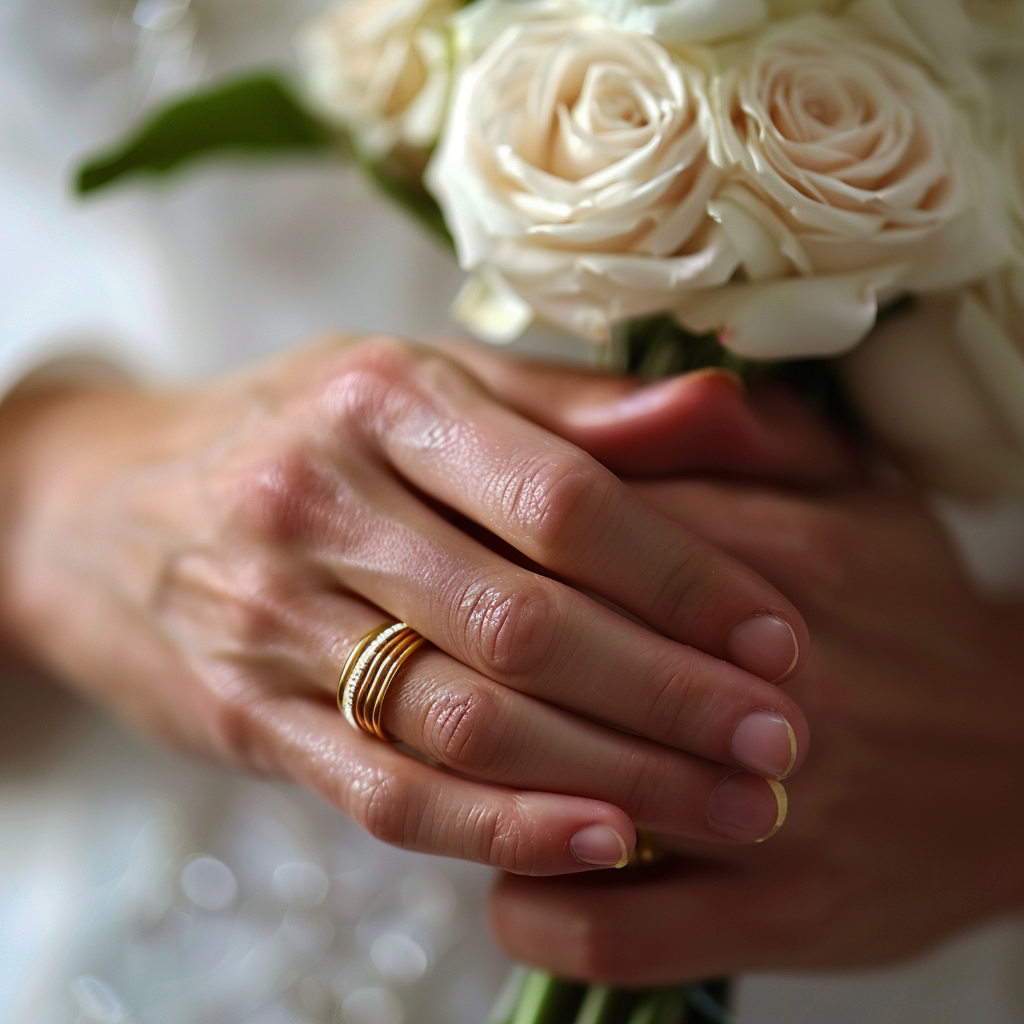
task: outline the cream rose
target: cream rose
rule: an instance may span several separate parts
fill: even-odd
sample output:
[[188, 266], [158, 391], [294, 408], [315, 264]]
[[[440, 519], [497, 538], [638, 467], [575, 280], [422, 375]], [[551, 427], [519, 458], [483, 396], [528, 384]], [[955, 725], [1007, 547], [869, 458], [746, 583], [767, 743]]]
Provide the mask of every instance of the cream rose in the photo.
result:
[[[440, 204], [453, 234], [461, 266], [474, 275], [456, 303], [456, 315], [477, 335], [496, 341], [512, 341], [535, 315], [595, 342], [608, 342], [615, 322], [670, 309], [695, 289], [719, 286], [730, 278], [738, 262], [725, 234], [707, 214], [707, 204], [722, 176], [707, 155], [709, 121], [703, 73], [694, 65], [682, 63], [649, 37], [619, 32], [597, 16], [569, 13], [561, 19], [523, 21], [508, 28], [461, 75], [444, 135], [424, 178]], [[512, 3], [523, 19], [529, 19], [527, 3]]]
[[645, 0], [581, 0], [584, 6], [605, 17], [610, 23], [623, 30], [651, 35], [663, 42], [671, 44], [686, 44], [710, 42], [727, 38], [747, 32], [759, 26], [767, 19], [768, 9], [765, 0]]
[[956, 293], [919, 300], [917, 309], [909, 315], [884, 324], [845, 361], [847, 380], [857, 405], [872, 427], [919, 482], [971, 497], [1024, 497], [1024, 154], [1007, 141], [1005, 170], [1013, 248], [1011, 261], [1000, 273]]
[[717, 42], [759, 29], [770, 20], [778, 20], [810, 12], [836, 14], [849, 5], [852, 0], [579, 0], [584, 6], [606, 18], [610, 23], [623, 30], [651, 35], [667, 45], [682, 45]]
[[910, 314], [885, 321], [864, 343], [843, 360], [846, 382], [859, 412], [916, 483], [969, 498], [1024, 497], [1024, 356], [1018, 344], [999, 327], [975, 292], [924, 297]]
[[400, 145], [425, 150], [436, 142], [444, 116], [450, 77], [450, 57], [445, 22], [458, 5], [456, 0], [349, 0], [309, 26], [298, 40], [309, 92], [325, 114], [353, 133], [355, 140], [370, 157], [379, 158]]
[[732, 285], [681, 311], [680, 320], [692, 330], [720, 329], [727, 344], [742, 356], [770, 359], [843, 353], [861, 341], [874, 324], [880, 297], [949, 288], [989, 274], [1007, 261], [1008, 240], [993, 162], [982, 153], [965, 118], [921, 68], [859, 34], [849, 21], [807, 15], [768, 31], [718, 77], [713, 102], [718, 131], [712, 157], [731, 176], [710, 207], [741, 255], [746, 282]]

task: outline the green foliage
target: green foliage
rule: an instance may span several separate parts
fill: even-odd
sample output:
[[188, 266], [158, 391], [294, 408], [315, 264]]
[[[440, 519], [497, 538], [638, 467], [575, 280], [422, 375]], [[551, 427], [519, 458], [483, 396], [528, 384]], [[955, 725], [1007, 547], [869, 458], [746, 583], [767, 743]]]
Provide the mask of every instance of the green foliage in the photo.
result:
[[843, 383], [839, 362], [834, 359], [810, 359], [761, 362], [745, 359], [735, 355], [722, 346], [714, 334], [698, 336], [691, 334], [666, 315], [630, 322], [624, 329], [627, 371], [650, 381], [711, 367], [727, 369], [737, 374], [748, 383], [766, 379], [778, 380], [799, 393], [816, 412], [840, 426], [855, 432], [862, 431], [862, 424]]
[[641, 990], [619, 989], [601, 986], [585, 987], [575, 983], [561, 981], [542, 971], [516, 968], [511, 975], [486, 1024], [731, 1024], [728, 1008], [729, 983], [724, 981], [685, 986]]
[[86, 194], [132, 174], [161, 175], [211, 154], [245, 156], [328, 151], [338, 146], [338, 136], [305, 109], [285, 83], [272, 74], [261, 74], [228, 82], [176, 101], [158, 111], [125, 142], [112, 151], [90, 159], [77, 173], [77, 192]]
[[407, 162], [397, 157], [371, 158], [341, 132], [327, 126], [303, 106], [284, 81], [269, 72], [222, 83], [175, 101], [158, 111], [116, 149], [92, 158], [80, 168], [76, 181], [77, 191], [82, 195], [137, 175], [162, 176], [186, 166], [199, 159], [213, 157], [248, 158], [296, 154], [349, 153], [374, 184], [386, 196], [409, 213], [449, 249], [454, 246], [437, 203], [422, 185], [421, 174], [425, 157], [421, 152]]
[[626, 350], [626, 369], [630, 373], [651, 381], [710, 367], [728, 368], [741, 376], [747, 376], [754, 364], [732, 354], [720, 344], [715, 334], [693, 335], [677, 324], [670, 315], [661, 315], [627, 323], [623, 331]]

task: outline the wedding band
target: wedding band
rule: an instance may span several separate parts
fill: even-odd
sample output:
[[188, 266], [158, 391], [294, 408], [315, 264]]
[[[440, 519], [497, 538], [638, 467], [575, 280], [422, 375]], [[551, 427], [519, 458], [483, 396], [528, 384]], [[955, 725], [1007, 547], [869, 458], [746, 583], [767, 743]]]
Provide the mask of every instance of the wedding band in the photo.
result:
[[348, 658], [340, 677], [337, 698], [339, 709], [353, 727], [383, 740], [389, 739], [382, 723], [385, 697], [405, 661], [427, 641], [406, 623], [392, 623], [376, 628], [361, 639]]
[[632, 868], [655, 866], [665, 859], [666, 854], [656, 834], [645, 829], [636, 829], [636, 845], [633, 853], [628, 862], [627, 867]]

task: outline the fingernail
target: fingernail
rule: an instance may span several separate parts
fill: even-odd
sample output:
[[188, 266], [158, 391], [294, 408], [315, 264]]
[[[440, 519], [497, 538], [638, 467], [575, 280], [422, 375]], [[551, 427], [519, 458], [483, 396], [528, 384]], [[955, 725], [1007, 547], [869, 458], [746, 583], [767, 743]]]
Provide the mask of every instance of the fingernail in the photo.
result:
[[707, 367], [697, 371], [691, 371], [688, 375], [691, 379], [699, 376], [720, 378], [733, 385], [736, 390], [741, 393], [746, 393], [747, 389], [747, 384], [739, 374], [732, 370], [722, 367]]
[[580, 863], [592, 866], [622, 868], [629, 862], [629, 851], [626, 843], [618, 832], [605, 824], [591, 824], [580, 829], [572, 837], [569, 844], [572, 854]]
[[800, 653], [796, 634], [788, 623], [774, 615], [763, 614], [749, 618], [733, 628], [726, 641], [727, 658], [735, 665], [770, 682], [774, 682], [785, 678], [796, 666]]
[[769, 832], [757, 840], [757, 843], [762, 843], [770, 839], [777, 833], [784, 823], [786, 819], [788, 811], [788, 795], [783, 785], [777, 781], [771, 780], [765, 780], [771, 788], [776, 798], [778, 806], [778, 811], [776, 821], [774, 825]]
[[736, 760], [754, 772], [776, 780], [782, 780], [790, 774], [797, 759], [797, 743], [794, 731], [786, 719], [775, 711], [759, 710], [751, 713], [741, 720], [734, 733], [731, 747], [732, 753]]
[[738, 772], [728, 776], [720, 782], [710, 797], [707, 814], [709, 824], [718, 832], [732, 839], [748, 843], [762, 842], [774, 835], [785, 819], [787, 806], [786, 794], [782, 784], [743, 772]]

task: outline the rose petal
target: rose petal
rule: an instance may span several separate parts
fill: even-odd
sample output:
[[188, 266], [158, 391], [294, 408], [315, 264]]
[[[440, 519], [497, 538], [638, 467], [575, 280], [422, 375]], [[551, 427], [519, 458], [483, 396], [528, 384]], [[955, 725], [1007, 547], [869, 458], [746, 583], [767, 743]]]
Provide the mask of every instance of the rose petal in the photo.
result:
[[[672, 309], [690, 292], [725, 284], [739, 264], [734, 247], [707, 213], [706, 204], [723, 177], [706, 155], [711, 126], [703, 68], [674, 54], [650, 38], [623, 32], [566, 0], [561, 17], [531, 19], [532, 0], [476, 0], [496, 14], [514, 12], [514, 19], [461, 74], [442, 138], [423, 179], [440, 204], [464, 269], [497, 275], [469, 289], [459, 304], [461, 321], [493, 338], [508, 338], [532, 315], [604, 344], [618, 321]], [[472, 41], [485, 36], [475, 4], [456, 17], [456, 34]], [[503, 290], [512, 290], [523, 305], [510, 304]]]
[[678, 309], [675, 316], [685, 328], [696, 333], [718, 332], [724, 345], [739, 356], [759, 360], [770, 360], [837, 356], [855, 347], [874, 326], [878, 308], [877, 293], [898, 278], [902, 268], [885, 268], [867, 273], [837, 277], [797, 278], [762, 284], [729, 286], [709, 293]]
[[982, 381], [996, 413], [1024, 451], [1024, 357], [992, 315], [973, 294], [965, 291], [960, 300], [953, 336], [961, 353]]
[[957, 314], [956, 298], [921, 299], [910, 313], [885, 321], [862, 346], [843, 359], [844, 376], [854, 402], [876, 436], [891, 446], [917, 483], [975, 497], [1024, 494], [1024, 455], [993, 412], [991, 400], [963, 359], [952, 336]]
[[720, 224], [734, 246], [749, 279], [755, 282], [761, 282], [783, 277], [790, 271], [791, 266], [765, 225], [741, 206], [727, 198], [721, 198], [707, 203], [708, 213]]
[[765, 0], [673, 0], [645, 3], [638, 0], [583, 0], [589, 8], [595, 11], [623, 30], [651, 35], [664, 42], [679, 44], [714, 41], [745, 33], [763, 23], [767, 15]]
[[534, 319], [534, 310], [509, 288], [497, 274], [473, 275], [466, 280], [452, 304], [451, 313], [454, 320], [464, 326], [480, 339], [499, 345], [510, 344], [522, 335]]

